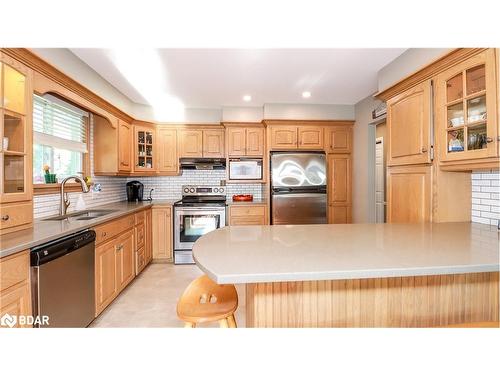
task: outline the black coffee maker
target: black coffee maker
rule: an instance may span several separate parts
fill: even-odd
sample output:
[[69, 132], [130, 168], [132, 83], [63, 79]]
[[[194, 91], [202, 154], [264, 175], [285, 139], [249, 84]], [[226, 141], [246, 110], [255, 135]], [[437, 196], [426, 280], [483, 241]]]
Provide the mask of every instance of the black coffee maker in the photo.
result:
[[144, 187], [142, 183], [138, 181], [131, 181], [126, 184], [127, 198], [128, 202], [142, 201], [143, 199], [143, 193]]

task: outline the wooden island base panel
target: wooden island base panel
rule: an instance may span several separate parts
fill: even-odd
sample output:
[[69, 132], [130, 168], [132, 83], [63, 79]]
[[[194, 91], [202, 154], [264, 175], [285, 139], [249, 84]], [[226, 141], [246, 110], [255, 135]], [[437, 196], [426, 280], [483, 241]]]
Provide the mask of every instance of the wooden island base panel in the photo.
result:
[[306, 281], [255, 283], [246, 285], [246, 327], [434, 327], [473, 322], [499, 322], [499, 272], [486, 272], [445, 275], [317, 281]]

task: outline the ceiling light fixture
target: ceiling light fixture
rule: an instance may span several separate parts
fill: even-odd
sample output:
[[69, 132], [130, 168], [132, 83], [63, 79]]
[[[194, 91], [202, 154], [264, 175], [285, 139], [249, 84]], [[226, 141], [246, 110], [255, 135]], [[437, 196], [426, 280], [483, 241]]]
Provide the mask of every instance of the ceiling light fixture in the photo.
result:
[[244, 94], [243, 99], [245, 102], [250, 102], [252, 98], [250, 95], [245, 95]]
[[302, 97], [305, 98], [310, 98], [311, 96], [311, 92], [307, 91], [305, 91], [302, 93]]

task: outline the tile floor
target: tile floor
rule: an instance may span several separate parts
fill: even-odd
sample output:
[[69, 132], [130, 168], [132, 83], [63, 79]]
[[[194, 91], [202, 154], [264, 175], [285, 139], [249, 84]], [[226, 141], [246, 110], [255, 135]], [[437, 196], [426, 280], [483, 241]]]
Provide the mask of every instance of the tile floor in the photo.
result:
[[[132, 328], [159, 327], [183, 327], [183, 322], [178, 319], [176, 313], [176, 306], [178, 299], [188, 284], [194, 279], [202, 274], [201, 270], [195, 265], [150, 264], [93, 322], [90, 327], [128, 327]], [[239, 305], [235, 315], [238, 326], [245, 327], [245, 290], [244, 285], [237, 285]], [[205, 324], [200, 327], [217, 327], [219, 324]]]

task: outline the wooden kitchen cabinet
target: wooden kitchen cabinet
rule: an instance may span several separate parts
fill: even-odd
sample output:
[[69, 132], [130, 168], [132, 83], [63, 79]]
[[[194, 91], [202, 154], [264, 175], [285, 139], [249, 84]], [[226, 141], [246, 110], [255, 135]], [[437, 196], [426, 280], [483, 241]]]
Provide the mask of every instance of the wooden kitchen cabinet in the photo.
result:
[[288, 150], [297, 148], [297, 126], [272, 126], [270, 129], [270, 148], [273, 150]]
[[134, 154], [135, 158], [134, 163], [134, 172], [144, 172], [153, 173], [158, 170], [157, 163], [158, 159], [156, 153], [156, 131], [155, 126], [134, 125]]
[[351, 156], [348, 154], [330, 154], [327, 159], [328, 173], [328, 222], [332, 224], [349, 223], [351, 222], [352, 193], [352, 167]]
[[335, 126], [329, 127], [325, 129], [325, 148], [328, 153], [339, 153], [346, 154], [352, 152], [352, 126], [348, 125], [349, 126]]
[[431, 221], [432, 177], [432, 166], [403, 166], [401, 167], [389, 167], [387, 171], [387, 221], [390, 223], [419, 223]]
[[469, 170], [473, 168], [498, 168], [499, 162], [498, 158], [499, 154], [498, 103], [495, 51], [494, 49], [488, 49], [454, 66], [439, 74], [435, 80], [435, 96], [436, 130], [435, 135], [439, 150], [440, 158], [440, 165], [449, 169], [461, 170], [462, 169]]
[[116, 263], [116, 245], [115, 241], [110, 241], [96, 248], [95, 253], [95, 293], [96, 315], [97, 316], [111, 303], [118, 294], [118, 281]]
[[198, 158], [203, 157], [203, 130], [188, 130], [184, 129], [180, 130], [179, 149], [179, 157], [186, 158]]
[[118, 124], [118, 168], [119, 172], [131, 172], [133, 159], [132, 152], [132, 140], [134, 135], [133, 129], [133, 125], [119, 119]]
[[243, 124], [235, 124], [225, 123], [224, 126], [226, 127], [227, 149], [228, 157], [240, 157], [249, 156], [262, 157], [264, 156], [265, 138], [265, 132], [263, 126], [260, 124], [252, 126]]
[[147, 265], [151, 262], [153, 258], [153, 254], [152, 231], [153, 226], [152, 225], [152, 209], [150, 208], [146, 210], [145, 215], [145, 250], [144, 254], [145, 260], [145, 265]]
[[224, 130], [203, 130], [203, 157], [208, 158], [225, 158], [224, 145]]
[[319, 150], [324, 148], [324, 126], [300, 126], [297, 128], [298, 136], [298, 148], [306, 150]]
[[179, 170], [178, 158], [177, 153], [177, 131], [178, 130], [164, 127], [159, 127], [157, 131], [158, 137], [158, 149], [159, 157], [158, 170], [162, 175], [169, 174], [178, 174]]
[[266, 204], [256, 204], [248, 203], [250, 204], [238, 205], [229, 205], [229, 212], [228, 223], [230, 226], [247, 225], [266, 225], [269, 223], [268, 218], [268, 209]]
[[[0, 54], [0, 166], [0, 235], [11, 232], [31, 227], [33, 222], [32, 201], [33, 190], [32, 177], [32, 71], [24, 65], [1, 52]], [[3, 148], [3, 138], [8, 139], [8, 147]]]
[[[30, 262], [29, 254], [29, 250], [26, 250], [0, 259], [0, 317], [4, 316], [5, 313], [15, 317], [32, 315], [31, 306]], [[17, 318], [16, 323], [13, 327], [31, 327], [27, 325], [22, 325]]]
[[163, 261], [171, 262], [173, 259], [173, 245], [172, 232], [173, 228], [172, 215], [172, 206], [155, 206], [152, 210], [152, 244], [153, 250], [152, 255], [153, 259]]
[[403, 92], [387, 101], [387, 118], [388, 150], [388, 166], [431, 163], [431, 82], [428, 80]]
[[135, 216], [132, 214], [98, 226], [94, 229], [96, 233], [95, 268], [95, 303], [96, 317], [102, 312], [135, 277], [135, 245]]
[[115, 247], [116, 249], [116, 256], [117, 282], [118, 292], [120, 292], [135, 278], [135, 263], [134, 240], [134, 230], [128, 230], [117, 238]]

